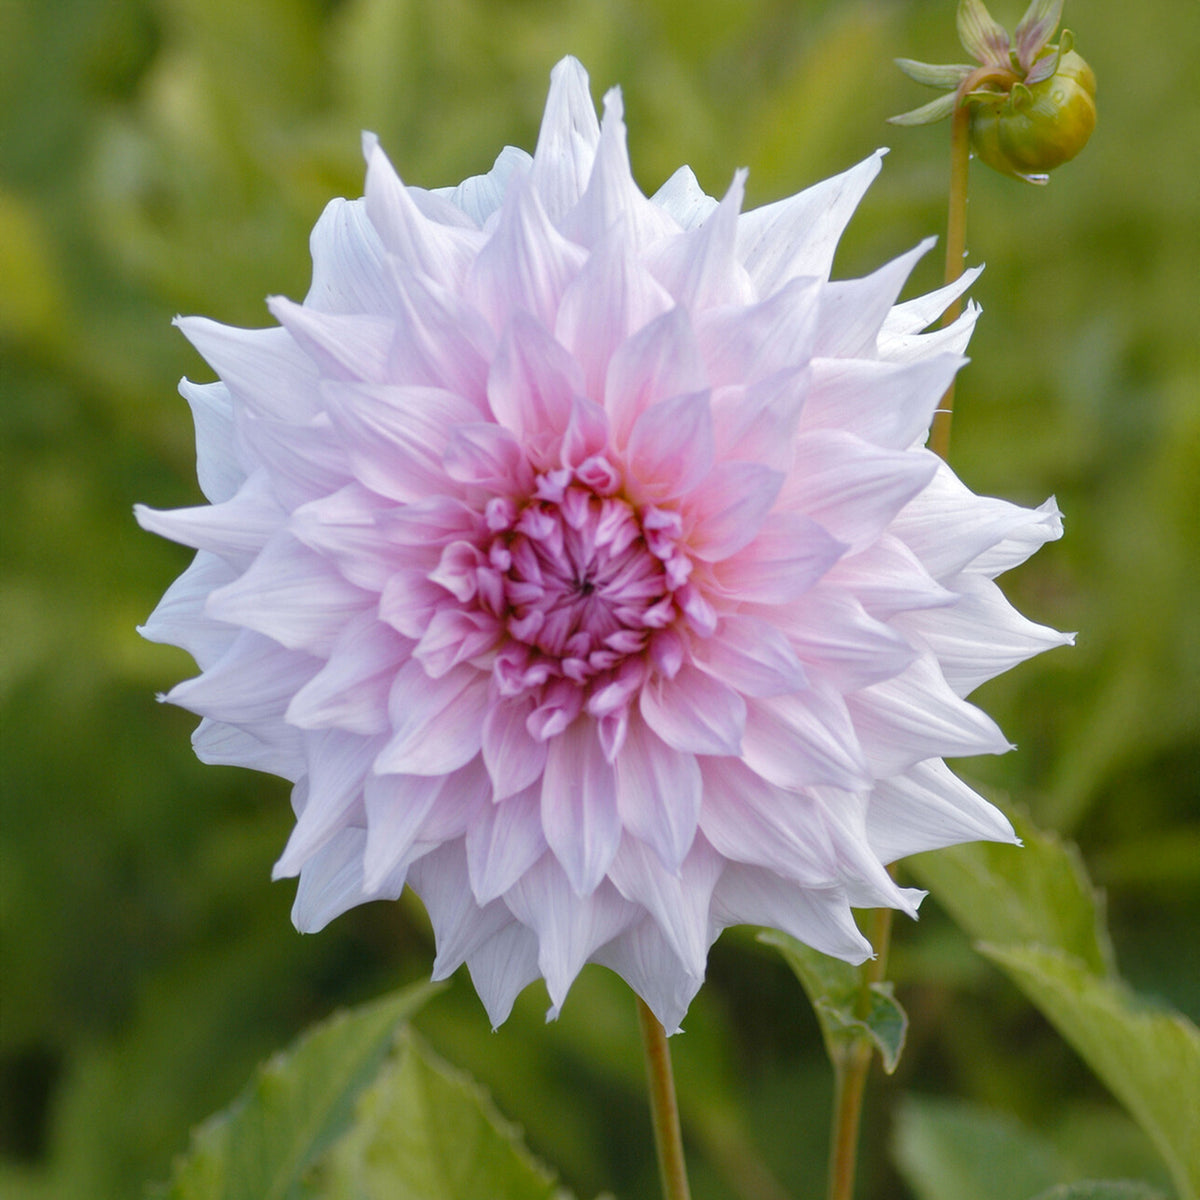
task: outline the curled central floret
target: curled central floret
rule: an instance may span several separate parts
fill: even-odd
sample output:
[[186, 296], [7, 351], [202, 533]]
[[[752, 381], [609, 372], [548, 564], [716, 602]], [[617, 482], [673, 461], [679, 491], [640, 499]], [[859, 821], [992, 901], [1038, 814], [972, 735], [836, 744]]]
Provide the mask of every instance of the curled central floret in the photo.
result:
[[503, 694], [562, 692], [566, 683], [576, 695], [568, 707], [578, 712], [586, 702], [595, 716], [624, 706], [646, 674], [648, 652], [680, 641], [672, 629], [680, 620], [692, 564], [680, 545], [682, 522], [678, 513], [649, 505], [639, 508], [619, 493], [620, 476], [606, 459], [594, 458], [577, 468], [561, 468], [536, 475], [532, 494], [521, 503], [507, 496], [490, 499], [484, 513], [489, 539], [474, 555], [475, 604], [500, 623], [505, 637], [493, 670]]

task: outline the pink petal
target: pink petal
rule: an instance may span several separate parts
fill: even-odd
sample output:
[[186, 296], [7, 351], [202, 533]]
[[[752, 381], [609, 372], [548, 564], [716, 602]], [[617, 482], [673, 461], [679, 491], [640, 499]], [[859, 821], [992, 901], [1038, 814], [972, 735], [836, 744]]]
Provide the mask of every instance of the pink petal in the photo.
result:
[[674, 307], [644, 327], [616, 350], [610, 362], [606, 379], [604, 405], [609, 417], [614, 448], [621, 449], [627, 444], [634, 423], [643, 412], [656, 402], [675, 396], [698, 392], [708, 386], [700, 349], [686, 312], [680, 307]]
[[485, 394], [488, 364], [495, 351], [495, 334], [484, 318], [462, 296], [407, 268], [391, 257], [388, 262], [397, 294], [395, 309], [396, 334], [389, 363], [389, 379], [398, 384], [445, 388], [481, 406]]
[[441, 677], [460, 664], [480, 657], [496, 646], [504, 634], [500, 623], [489, 613], [440, 607], [434, 614], [412, 653], [423, 665], [427, 673], [434, 678]]
[[892, 528], [936, 579], [943, 580], [968, 566], [989, 576], [1022, 562], [1041, 544], [1061, 535], [1061, 523], [1052, 502], [1035, 511], [996, 498], [976, 496], [943, 464], [929, 486], [900, 513]]
[[461, 842], [451, 842], [440, 846], [413, 864], [409, 872], [409, 882], [425, 904], [435, 934], [437, 954], [431, 974], [434, 980], [446, 979], [471, 955], [504, 929], [516, 923], [511, 911], [502, 903], [497, 902], [484, 906], [476, 904], [468, 883], [466, 861]]
[[547, 742], [531, 737], [527, 728], [527, 721], [535, 702], [531, 697], [517, 700], [496, 700], [489, 708], [484, 720], [482, 732], [482, 754], [494, 787], [494, 798], [499, 801], [522, 791], [540, 779], [547, 757]]
[[904, 614], [895, 619], [894, 625], [917, 643], [932, 651], [948, 684], [960, 696], [965, 696], [981, 684], [1036, 654], [1058, 646], [1073, 644], [1074, 636], [1031, 622], [1012, 607], [997, 586], [989, 580], [964, 573], [954, 582], [961, 595], [954, 605], [925, 612]]
[[807, 592], [838, 560], [846, 550], [844, 544], [836, 540], [814, 521], [797, 513], [773, 512], [766, 517], [754, 539], [739, 552], [713, 566], [713, 575], [722, 590], [732, 598], [765, 604], [790, 604]]
[[809, 370], [804, 368], [781, 371], [748, 387], [731, 385], [714, 390], [712, 406], [718, 456], [723, 460], [743, 460], [760, 464], [786, 473], [792, 469], [797, 428], [809, 386]]
[[803, 692], [752, 700], [748, 705], [742, 757], [749, 766], [770, 783], [792, 791], [819, 783], [850, 789], [867, 785], [872, 781], [860, 746], [857, 725], [853, 723], [845, 702], [837, 694], [814, 686]]
[[687, 500], [687, 514], [695, 524], [687, 541], [688, 549], [695, 557], [708, 561], [721, 561], [737, 553], [756, 537], [778, 494], [783, 481], [783, 474], [757, 462], [732, 461], [718, 463], [704, 478], [702, 483]]
[[426, 847], [418, 847], [418, 837], [422, 823], [437, 802], [447, 783], [445, 776], [419, 776], [403, 774], [368, 775], [365, 782], [364, 799], [367, 824], [367, 835], [363, 858], [364, 883], [368, 887], [377, 886], [391, 874], [406, 870]]
[[489, 423], [472, 423], [460, 426], [451, 433], [443, 459], [444, 467], [448, 476], [457, 481], [487, 488], [492, 491], [504, 494], [532, 491], [533, 475], [520, 442], [512, 432], [502, 426]]
[[872, 955], [871, 945], [856, 927], [844, 890], [837, 888], [823, 890], [795, 887], [773, 873], [759, 868], [731, 864], [726, 869], [714, 892], [713, 916], [721, 926], [740, 924], [760, 925], [781, 930], [823, 953], [858, 964]]
[[849, 546], [852, 554], [877, 540], [902, 508], [928, 485], [938, 469], [938, 458], [924, 450], [888, 451], [879, 449], [846, 432], [825, 429], [803, 436], [797, 441], [793, 468], [784, 487], [780, 505], [803, 512], [821, 524], [835, 538]]
[[546, 764], [542, 779], [541, 803], [542, 825], [547, 842], [565, 872], [576, 895], [587, 898], [597, 889], [617, 849], [622, 829], [617, 807], [617, 788], [615, 772], [605, 758], [596, 733], [595, 722], [586, 717], [577, 720], [549, 742]]
[[548, 849], [541, 822], [541, 790], [539, 782], [484, 808], [467, 830], [465, 842], [471, 889], [479, 904], [486, 904], [509, 890], [541, 857]]
[[211, 617], [263, 633], [290, 649], [327, 656], [347, 620], [374, 607], [375, 597], [347, 581], [328, 561], [285, 533], [273, 538], [240, 578], [210, 593], [205, 609]]
[[898, 773], [929, 757], [954, 757], [1008, 752], [1012, 747], [993, 720], [976, 707], [959, 698], [949, 687], [932, 655], [922, 655], [899, 676], [856, 693], [846, 699], [873, 774], [882, 779]]
[[768, 868], [802, 887], [830, 887], [836, 878], [836, 859], [819, 807], [807, 791], [786, 790], [770, 784], [738, 759], [713, 757], [703, 760], [704, 800], [700, 816], [700, 828], [705, 839], [727, 860]]
[[673, 680], [659, 678], [647, 685], [640, 694], [640, 711], [650, 729], [670, 747], [676, 750], [696, 754], [740, 754], [747, 707], [741, 696], [731, 688], [694, 667], [685, 664]]
[[613, 88], [604, 96], [604, 113], [596, 156], [586, 190], [563, 223], [564, 233], [582, 246], [595, 247], [619, 222], [625, 225], [633, 245], [641, 248], [669, 234], [678, 233], [678, 227], [662, 209], [648, 200], [634, 182], [628, 158], [622, 101], [619, 89]]
[[517, 995], [530, 983], [539, 977], [537, 939], [531, 931], [517, 921], [513, 921], [474, 951], [467, 960], [472, 982], [494, 1029], [507, 1020]]
[[662, 931], [671, 950], [687, 973], [703, 978], [709, 943], [709, 911], [712, 892], [724, 865], [720, 857], [702, 840], [678, 871], [664, 871], [661, 861], [654, 851], [636, 838], [627, 836], [622, 841], [620, 850], [610, 869], [610, 877], [623, 897], [646, 908]]
[[821, 586], [833, 590], [843, 590], [858, 601], [875, 619], [886, 620], [901, 612], [947, 605], [954, 601], [955, 595], [937, 583], [908, 547], [899, 538], [885, 534], [879, 541], [856, 554], [844, 557], [832, 568]]
[[319, 411], [316, 389], [318, 374], [314, 364], [297, 346], [288, 332], [278, 328], [247, 330], [226, 326], [202, 317], [178, 317], [174, 322], [219, 375], [235, 401], [254, 414], [296, 423], [309, 419]]
[[192, 655], [201, 670], [206, 670], [222, 657], [239, 633], [236, 628], [208, 617], [203, 612], [209, 592], [237, 578], [237, 570], [220, 558], [208, 552], [199, 551], [189, 566], [170, 586], [144, 625], [138, 627], [139, 634], [150, 641], [180, 646]]
[[243, 463], [236, 445], [233, 402], [225, 383], [196, 384], [183, 378], [178, 389], [191, 408], [195, 430], [197, 453], [197, 478], [204, 495], [212, 505], [230, 499], [242, 485], [248, 473], [248, 465]]
[[913, 853], [976, 840], [1018, 843], [1012, 826], [1000, 811], [956, 777], [940, 759], [931, 759], [915, 765], [906, 772], [880, 782], [871, 794], [867, 815], [867, 833], [872, 849], [885, 864]]
[[478, 420], [478, 409], [455, 392], [434, 388], [410, 386], [402, 387], [345, 383], [327, 386], [326, 395], [329, 410], [359, 481], [378, 494], [400, 501], [418, 501], [447, 490], [448, 481], [442, 459], [455, 426]]
[[394, 673], [410, 656], [411, 644], [368, 612], [346, 624], [332, 647], [328, 660], [318, 673], [296, 692], [285, 712], [288, 721], [304, 729], [336, 728], [363, 735], [380, 734], [388, 728], [387, 701]]
[[703, 191], [690, 167], [685, 165], [678, 168], [653, 195], [652, 202], [660, 207], [683, 229], [691, 229], [703, 224], [719, 203]]
[[539, 941], [538, 966], [545, 980], [552, 1003], [549, 1017], [556, 1017], [574, 979], [596, 950], [631, 926], [637, 919], [641, 910], [623, 899], [610, 883], [603, 881], [592, 893], [581, 897], [576, 893], [554, 855], [547, 854], [506, 893], [504, 900], [519, 920], [534, 931]]
[[289, 532], [301, 543], [329, 559], [350, 583], [375, 592], [381, 591], [395, 568], [397, 556], [395, 544], [378, 526], [378, 517], [393, 506], [359, 484], [350, 484], [329, 495], [301, 506], [292, 513], [288, 526]]
[[728, 191], [712, 214], [698, 227], [659, 242], [646, 254], [651, 270], [679, 305], [693, 311], [725, 305], [750, 303], [754, 298], [753, 285], [735, 254], [739, 212], [743, 201], [746, 170], [737, 171]]
[[936, 406], [964, 360], [956, 354], [940, 354], [916, 362], [894, 364], [871, 360], [821, 358], [813, 359], [811, 389], [799, 424], [802, 432], [819, 429], [840, 429], [883, 448], [903, 450], [926, 437]]
[[644, 496], [656, 500], [674, 498], [692, 491], [701, 483], [712, 469], [714, 455], [713, 434], [709, 393], [701, 392], [658, 402], [645, 410], [634, 423], [630, 436], [627, 457], [629, 473]]
[[[420, 207], [436, 199], [450, 205], [458, 215], [476, 229], [482, 228], [486, 222], [501, 206], [508, 189], [514, 179], [528, 174], [533, 158], [525, 151], [511, 145], [502, 149], [496, 158], [490, 171], [485, 174], [469, 177], [453, 188], [439, 188], [430, 193], [420, 193], [419, 189], [408, 189]], [[442, 223], [452, 223], [447, 215]]]
[[274, 497], [267, 472], [258, 471], [244, 482], [232, 497], [220, 503], [168, 511], [154, 510], [142, 505], [134, 505], [134, 514], [141, 527], [178, 543], [218, 555], [234, 566], [246, 567], [286, 521], [286, 513]]
[[870, 616], [853, 596], [841, 588], [823, 583], [785, 608], [765, 610], [786, 636], [795, 654], [812, 674], [827, 681], [843, 694], [889, 679], [903, 671], [916, 658], [917, 650], [893, 628]]
[[491, 365], [487, 385], [488, 400], [497, 421], [513, 433], [534, 459], [555, 454], [571, 417], [571, 398], [582, 393], [584, 384], [581, 369], [567, 352], [542, 326], [526, 315], [518, 314], [507, 329]]
[[616, 759], [617, 803], [622, 824], [628, 832], [654, 850], [665, 870], [675, 873], [691, 848], [695, 834], [701, 799], [701, 775], [694, 754], [673, 749], [654, 734], [637, 714], [632, 714], [627, 727], [625, 741]]
[[[681, 1032], [680, 1026], [693, 999], [703, 983], [703, 976], [694, 976], [674, 952], [656, 921], [649, 916], [598, 949], [591, 960], [618, 974], [651, 1009], [668, 1034]], [[711, 931], [707, 938], [711, 942], [716, 936]]]
[[416, 659], [405, 664], [395, 675], [389, 698], [389, 714], [394, 732], [391, 740], [376, 759], [375, 770], [380, 774], [441, 775], [462, 767], [479, 752], [482, 720], [487, 706], [487, 676], [469, 665], [459, 666], [437, 679], [430, 678]]
[[301, 780], [306, 770], [303, 735], [277, 717], [240, 726], [234, 726], [204, 718], [192, 736], [192, 746], [198, 760], [204, 764], [236, 766], [277, 775], [294, 782]]
[[791, 282], [766, 300], [746, 307], [723, 305], [697, 315], [694, 319], [707, 370], [714, 385], [748, 385], [760, 382], [782, 371], [793, 371], [805, 365], [812, 356], [817, 328], [818, 300], [821, 294], [820, 285], [809, 279], [798, 279]]
[[731, 614], [722, 618], [716, 634], [710, 639], [697, 639], [692, 647], [691, 660], [701, 669], [747, 696], [775, 696], [801, 690], [808, 685], [805, 670], [794, 649], [782, 632], [766, 621], [747, 614]]
[[167, 701], [218, 721], [236, 725], [249, 725], [281, 718], [291, 698], [320, 668], [321, 660], [285, 648], [275, 641], [245, 628], [238, 633], [223, 656], [196, 678], [177, 685], [166, 696]]
[[484, 239], [474, 230], [450, 226], [431, 220], [421, 212], [376, 140], [368, 136], [364, 141], [364, 152], [367, 162], [365, 197], [366, 212], [384, 247], [407, 266], [420, 272], [444, 287], [458, 287]]
[[298, 875], [307, 861], [324, 847], [345, 826], [362, 823], [362, 803], [363, 785], [378, 746], [375, 741], [338, 731], [329, 731], [306, 741], [307, 760], [306, 799], [285, 849], [272, 871], [274, 880]]
[[534, 317], [545, 329], [553, 329], [563, 291], [584, 265], [585, 252], [558, 232], [544, 208], [533, 184], [522, 179], [511, 183], [492, 235], [474, 260], [465, 285], [465, 297], [484, 315], [498, 335], [519, 311]]
[[627, 338], [670, 309], [674, 303], [663, 287], [649, 274], [634, 255], [627, 228], [620, 223], [595, 248], [581, 271], [564, 291], [556, 320], [555, 336], [583, 368], [585, 394], [598, 401], [604, 398], [609, 364], [615, 351]]
[[390, 354], [396, 327], [389, 318], [364, 315], [324, 314], [278, 296], [268, 298], [268, 308], [301, 347], [317, 365], [323, 377], [337, 380], [381, 383], [387, 379]]

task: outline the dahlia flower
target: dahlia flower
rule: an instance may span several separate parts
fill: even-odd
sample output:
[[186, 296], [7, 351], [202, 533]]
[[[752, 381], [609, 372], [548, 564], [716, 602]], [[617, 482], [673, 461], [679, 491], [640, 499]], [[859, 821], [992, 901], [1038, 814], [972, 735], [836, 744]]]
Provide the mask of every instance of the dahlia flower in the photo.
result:
[[196, 419], [199, 482], [209, 504], [167, 512], [137, 509], [142, 527], [198, 550], [141, 631], [192, 653], [201, 673], [164, 697], [203, 717], [193, 742], [202, 761], [247, 766], [291, 779], [296, 823], [274, 875], [299, 878], [293, 921], [313, 932], [350, 907], [412, 887], [426, 905], [436, 938], [435, 978], [466, 964], [493, 1024], [503, 1022], [522, 988], [543, 976], [555, 1015], [583, 964], [601, 962], [625, 978], [671, 1031], [702, 982], [710, 944], [730, 924], [769, 926], [854, 963], [871, 954], [850, 907], [888, 905], [913, 914], [921, 894], [897, 887], [883, 865], [903, 855], [970, 839], [1014, 839], [1004, 816], [952, 775], [941, 758], [1007, 750], [997, 725], [963, 698], [982, 681], [1067, 637], [1019, 617], [992, 580], [1061, 532], [1053, 501], [1033, 510], [972, 494], [923, 444], [937, 401], [959, 367], [977, 310], [939, 332], [921, 333], [970, 281], [897, 305], [897, 296], [924, 244], [862, 279], [829, 282], [835, 243], [880, 164], [880, 155], [787, 200], [742, 213], [743, 171], [718, 203], [684, 166], [650, 199], [631, 178], [620, 94], [610, 90], [598, 122], [581, 65], [569, 58], [556, 67], [535, 154], [506, 147], [489, 173], [434, 192], [403, 184], [374, 138], [365, 138], [365, 198], [332, 201], [312, 233], [313, 283], [304, 301], [270, 300], [279, 327], [245, 331], [193, 316], [177, 322], [221, 381], [180, 385]]

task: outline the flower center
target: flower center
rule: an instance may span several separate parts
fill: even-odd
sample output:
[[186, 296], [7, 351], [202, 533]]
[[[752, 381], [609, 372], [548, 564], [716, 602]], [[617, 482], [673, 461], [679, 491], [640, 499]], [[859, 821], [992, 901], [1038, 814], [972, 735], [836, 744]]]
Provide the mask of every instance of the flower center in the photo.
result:
[[539, 475], [533, 497], [519, 510], [508, 501], [491, 502], [486, 516], [493, 535], [486, 552], [490, 565], [498, 572], [503, 596], [501, 619], [514, 642], [545, 659], [556, 660], [554, 672], [580, 683], [612, 668], [622, 659], [645, 651], [652, 633], [672, 625], [678, 614], [673, 591], [685, 581], [691, 564], [678, 549], [679, 515], [655, 510], [641, 514], [616, 492], [616, 472], [561, 470]]

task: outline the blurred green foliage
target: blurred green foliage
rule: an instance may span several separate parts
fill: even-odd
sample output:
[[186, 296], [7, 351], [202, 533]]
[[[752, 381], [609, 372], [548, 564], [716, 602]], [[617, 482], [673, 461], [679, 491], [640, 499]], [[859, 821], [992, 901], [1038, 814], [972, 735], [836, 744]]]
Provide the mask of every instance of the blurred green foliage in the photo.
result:
[[[943, 225], [944, 130], [891, 130], [883, 120], [921, 101], [890, 59], [957, 60], [952, 0], [126, 0], [0, 1], [0, 435], [3, 444], [0, 843], [0, 1192], [17, 1200], [108, 1200], [165, 1177], [192, 1124], [236, 1094], [259, 1059], [334, 1007], [427, 975], [432, 941], [418, 904], [371, 905], [304, 940], [289, 925], [290, 885], [268, 882], [292, 819], [280, 781], [194, 762], [187, 741], [193, 719], [152, 699], [193, 668], [184, 654], [141, 643], [134, 631], [188, 555], [138, 531], [129, 514], [135, 499], [165, 507], [197, 501], [191, 425], [174, 381], [211, 376], [168, 323], [176, 312], [199, 312], [234, 324], [268, 324], [264, 296], [305, 293], [308, 232], [329, 196], [360, 194], [359, 131], [375, 130], [406, 181], [437, 187], [486, 169], [504, 142], [532, 147], [551, 65], [569, 51], [590, 69], [595, 94], [623, 85], [635, 172], [650, 192], [683, 160], [718, 194], [739, 165], [750, 166], [749, 204], [766, 202], [849, 165], [883, 143], [894, 147], [839, 252], [838, 274], [859, 275]], [[959, 393], [954, 465], [975, 489], [1033, 503], [1056, 491], [1068, 533], [1006, 583], [1020, 607], [1038, 621], [1081, 631], [1078, 648], [1049, 655], [980, 690], [1020, 752], [963, 768], [1079, 842], [1094, 878], [1106, 888], [1116, 959], [1136, 987], [1200, 1017], [1200, 603], [1200, 183], [1199, 8], [1189, 0], [1074, 0], [1065, 15], [1099, 80], [1100, 125], [1089, 148], [1040, 191], [975, 169], [968, 244], [988, 269], [974, 291], [985, 309]], [[965, 1130], [1011, 1162], [1014, 1128], [1087, 1177], [1137, 1177], [1168, 1186], [1149, 1143], [1013, 987], [930, 902], [920, 926], [900, 929], [893, 973], [912, 1025], [898, 1073], [871, 1086], [864, 1144], [862, 1200], [905, 1197], [926, 1138]], [[674, 1046], [696, 1196], [821, 1196], [830, 1079], [816, 1022], [785, 964], [745, 933], [718, 942], [707, 984]], [[442, 1055], [476, 1075], [578, 1195], [654, 1196], [657, 1188], [631, 998], [615, 978], [589, 967], [555, 1026], [544, 1026], [545, 995], [532, 987], [495, 1036], [464, 978], [424, 1009], [416, 1025]], [[934, 254], [915, 273], [913, 292], [939, 282]], [[995, 16], [1011, 25], [1019, 6], [995, 3]]]

